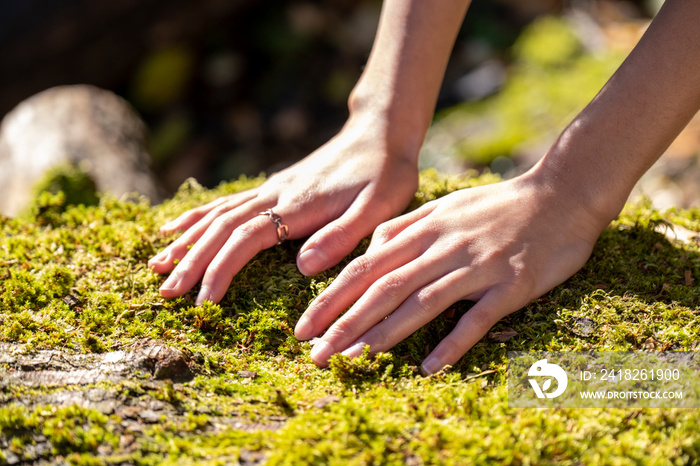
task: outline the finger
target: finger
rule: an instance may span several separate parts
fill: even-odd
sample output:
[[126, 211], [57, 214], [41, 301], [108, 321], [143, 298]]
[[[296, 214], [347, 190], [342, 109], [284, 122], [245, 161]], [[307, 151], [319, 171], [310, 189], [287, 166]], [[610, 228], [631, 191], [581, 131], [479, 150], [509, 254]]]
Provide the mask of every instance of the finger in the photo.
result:
[[297, 265], [301, 273], [307, 276], [314, 275], [335, 265], [355, 249], [362, 239], [370, 235], [375, 227], [393, 214], [387, 209], [380, 207], [372, 207], [368, 205], [370, 201], [367, 194], [363, 191], [343, 215], [324, 226], [308, 239], [300, 250], [297, 259]]
[[[252, 218], [258, 218], [266, 221], [269, 227], [270, 219], [259, 215], [265, 206], [257, 203], [250, 203], [223, 214], [214, 219], [201, 237], [186, 254], [160, 288], [160, 294], [166, 298], [180, 296], [191, 289], [203, 276], [208, 266], [235, 231]], [[276, 236], [276, 230], [271, 228], [272, 234]]]
[[[383, 333], [391, 331], [385, 324], [396, 324], [396, 319], [409, 319], [409, 325], [419, 322], [408, 334], [431, 320], [445, 308], [460, 298], [452, 292], [445, 293], [439, 281], [437, 287], [442, 293], [438, 296], [434, 291], [436, 287], [435, 282], [431, 285], [432, 277], [445, 276], [443, 260], [427, 259], [418, 259], [382, 277], [374, 283], [352, 308], [328, 329], [321, 341], [316, 343], [311, 353], [311, 357], [317, 365], [325, 366], [332, 355], [352, 346], [352, 353], [361, 353], [365, 345], [369, 344], [372, 351], [379, 350], [375, 338], [385, 344], [387, 338], [393, 340], [392, 335]], [[365, 340], [365, 335], [369, 332], [374, 332], [369, 337], [370, 341]], [[400, 323], [401, 330], [406, 330], [405, 323]], [[388, 348], [401, 339], [390, 344]]]
[[[465, 288], [465, 284], [469, 283], [468, 271], [463, 268], [447, 274], [417, 290], [384, 320], [375, 325], [343, 351], [344, 355], [351, 357], [359, 356], [367, 345], [372, 353], [387, 351], [397, 344], [434, 319], [455, 302], [468, 298], [477, 293], [476, 288]], [[341, 350], [341, 346], [336, 346]]]
[[160, 232], [166, 234], [182, 229], [187, 229], [196, 223], [213, 209], [222, 204], [228, 202], [231, 196], [224, 196], [226, 197], [221, 197], [207, 204], [190, 209], [172, 220], [164, 224], [160, 228]]
[[[150, 259], [148, 263], [149, 268], [153, 269], [157, 273], [166, 273], [172, 270], [175, 266], [176, 262], [181, 260], [187, 254], [190, 249], [204, 234], [216, 219], [226, 214], [241, 205], [241, 198], [233, 200], [229, 199], [228, 201], [219, 203], [207, 212], [194, 226], [188, 227], [187, 231], [157, 255]], [[265, 204], [260, 203], [255, 203], [250, 209], [254, 211]]]
[[502, 285], [490, 289], [459, 321], [455, 327], [437, 346], [422, 363], [421, 370], [426, 375], [436, 373], [448, 365], [453, 365], [486, 334], [493, 325], [504, 316], [519, 309], [526, 304], [510, 295], [506, 290], [507, 285]]
[[369, 246], [366, 252], [369, 253], [373, 252], [378, 248], [390, 241], [398, 235], [408, 227], [429, 215], [434, 210], [435, 205], [430, 203], [408, 213], [395, 218], [383, 223], [376, 228], [374, 232]]
[[363, 295], [373, 283], [389, 272], [397, 269], [417, 258], [424, 252], [425, 248], [420, 241], [410, 241], [410, 237], [396, 242], [370, 255], [366, 254], [357, 258], [350, 262], [327, 289], [314, 300], [298, 321], [295, 330], [295, 336], [301, 340], [307, 340], [318, 334], [324, 329], [344, 310]]
[[179, 216], [175, 219], [161, 226], [160, 232], [166, 234], [179, 230], [186, 230], [198, 222], [210, 212], [217, 207], [226, 203], [231, 204], [229, 210], [237, 206], [254, 198], [257, 194], [257, 189], [251, 190], [221, 197], [209, 203], [189, 210]]
[[[279, 240], [276, 224], [272, 223], [269, 216], [259, 215], [236, 228], [209, 264], [202, 280], [202, 285], [196, 301], [197, 306], [205, 301], [218, 302], [223, 298], [234, 276], [259, 252], [278, 244]], [[296, 219], [294, 215], [288, 215], [291, 224], [296, 224]]]

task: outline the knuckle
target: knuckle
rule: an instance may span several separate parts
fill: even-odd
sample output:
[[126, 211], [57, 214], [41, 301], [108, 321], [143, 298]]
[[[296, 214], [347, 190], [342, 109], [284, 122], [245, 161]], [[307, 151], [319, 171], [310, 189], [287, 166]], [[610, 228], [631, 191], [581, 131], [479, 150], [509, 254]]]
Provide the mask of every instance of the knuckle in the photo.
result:
[[254, 221], [250, 221], [239, 225], [233, 226], [231, 236], [235, 244], [255, 248], [262, 250], [272, 245], [265, 243], [273, 238], [276, 243], [277, 237], [274, 228], [268, 227], [267, 223], [263, 228], [261, 224]]
[[257, 200], [267, 203], [275, 203], [280, 197], [280, 186], [287, 185], [284, 176], [278, 172], [270, 176], [264, 184], [260, 186], [256, 196]]
[[369, 331], [364, 339], [366, 343], [370, 346], [370, 350], [374, 353], [385, 350], [391, 346], [391, 335], [386, 326], [379, 324], [374, 327]]
[[392, 233], [393, 229], [390, 223], [386, 222], [381, 224], [376, 228], [372, 238], [372, 242], [384, 243], [390, 238]]
[[438, 309], [439, 302], [439, 294], [435, 291], [429, 288], [423, 288], [416, 293], [414, 299], [417, 306], [418, 312], [422, 313], [426, 317], [431, 317], [443, 309]]
[[358, 332], [358, 326], [350, 319], [345, 319], [341, 318], [330, 328], [329, 328], [324, 337], [329, 340], [340, 341], [351, 341]]
[[350, 249], [355, 247], [357, 242], [348, 229], [344, 226], [340, 224], [332, 224], [329, 228], [327, 233], [328, 237], [332, 238], [332, 242], [337, 248], [344, 249]]
[[218, 218], [225, 214], [230, 210], [226, 204], [221, 204], [211, 209], [208, 214], [209, 216], [214, 218]]
[[333, 306], [335, 298], [332, 294], [332, 290], [327, 289], [327, 290], [315, 297], [309, 306], [306, 312], [308, 313], [309, 317], [313, 319], [315, 316], [324, 314], [327, 309]]
[[236, 239], [242, 242], [246, 242], [257, 237], [256, 229], [255, 229], [254, 225], [249, 222], [240, 225], [234, 230], [233, 235], [235, 235]]
[[195, 223], [201, 219], [205, 215], [194, 209], [182, 214], [175, 219], [174, 222], [180, 225], [190, 225]]
[[221, 232], [231, 230], [233, 226], [233, 220], [231, 216], [223, 214], [215, 218], [212, 222], [210, 228], [217, 232]]
[[536, 280], [535, 276], [530, 269], [523, 264], [513, 266], [512, 272], [513, 276], [512, 284], [512, 288], [528, 295], [536, 288]]
[[484, 307], [475, 306], [475, 307], [468, 311], [470, 320], [470, 326], [474, 328], [476, 332], [480, 332], [485, 334], [495, 323], [494, 318], [491, 311]]
[[364, 279], [374, 268], [374, 261], [366, 255], [364, 255], [356, 258], [352, 261], [350, 263], [345, 269], [347, 274], [352, 279]]
[[179, 276], [188, 276], [192, 274], [193, 272], [193, 262], [190, 260], [183, 260], [178, 264], [173, 272], [177, 272]]
[[216, 260], [208, 265], [204, 273], [202, 283], [207, 284], [211, 287], [218, 277], [224, 276], [226, 271], [226, 265], [224, 261]]
[[401, 298], [401, 290], [406, 283], [404, 279], [396, 274], [385, 276], [375, 282], [373, 286], [387, 301], [395, 301]]

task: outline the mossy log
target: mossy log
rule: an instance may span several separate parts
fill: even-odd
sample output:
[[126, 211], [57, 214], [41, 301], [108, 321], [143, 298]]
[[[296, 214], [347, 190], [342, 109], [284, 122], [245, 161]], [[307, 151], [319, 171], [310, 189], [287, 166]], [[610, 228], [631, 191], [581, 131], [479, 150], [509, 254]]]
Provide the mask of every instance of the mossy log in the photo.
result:
[[[423, 378], [415, 367], [471, 304], [458, 303], [388, 353], [351, 360], [335, 356], [329, 369], [318, 369], [309, 358], [310, 343], [296, 341], [292, 328], [308, 304], [333, 278], [344, 264], [310, 279], [296, 271], [295, 256], [302, 241], [289, 241], [259, 254], [236, 276], [221, 304], [193, 305], [197, 289], [180, 298], [165, 301], [157, 292], [163, 278], [148, 270], [146, 260], [172, 240], [158, 234], [158, 226], [187, 209], [222, 195], [256, 186], [262, 179], [241, 179], [208, 191], [188, 181], [173, 199], [153, 208], [146, 200], [121, 200], [104, 195], [96, 206], [64, 206], [65, 196], [45, 196], [33, 216], [20, 219], [0, 218], [0, 374], [0, 464], [472, 464], [694, 464], [700, 460], [700, 432], [694, 409], [514, 409], [507, 407], [507, 351], [662, 350], [698, 350], [700, 248], [691, 233], [676, 240], [673, 231], [700, 232], [700, 210], [655, 212], [644, 202], [628, 206], [602, 235], [588, 264], [573, 277], [534, 303], [502, 320], [451, 370]], [[445, 177], [426, 171], [411, 208], [452, 191], [494, 181], [496, 177]], [[100, 378], [53, 383], [26, 375], [48, 370], [67, 375], [78, 370], [104, 371]], [[154, 369], [161, 351], [177, 357], [177, 371], [158, 375]], [[126, 360], [139, 362], [117, 370], [115, 364]], [[175, 376], [186, 368], [189, 377]]]

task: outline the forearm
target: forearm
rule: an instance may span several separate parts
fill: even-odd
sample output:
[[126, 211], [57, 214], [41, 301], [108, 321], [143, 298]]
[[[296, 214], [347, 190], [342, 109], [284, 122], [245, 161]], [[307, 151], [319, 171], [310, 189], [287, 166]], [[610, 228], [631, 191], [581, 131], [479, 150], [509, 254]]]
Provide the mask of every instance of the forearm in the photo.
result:
[[667, 0], [665, 4], [635, 49], [597, 96], [570, 125], [533, 172], [545, 174], [545, 182], [586, 208], [594, 221], [599, 221], [602, 228], [619, 213], [635, 183], [663, 152], [700, 108], [700, 29], [696, 26], [700, 13], [700, 2], [693, 0]]
[[391, 133], [416, 157], [432, 117], [446, 66], [458, 31], [469, 4], [469, 0], [384, 0], [378, 31], [368, 63], [349, 100], [351, 115], [368, 112], [391, 128]]

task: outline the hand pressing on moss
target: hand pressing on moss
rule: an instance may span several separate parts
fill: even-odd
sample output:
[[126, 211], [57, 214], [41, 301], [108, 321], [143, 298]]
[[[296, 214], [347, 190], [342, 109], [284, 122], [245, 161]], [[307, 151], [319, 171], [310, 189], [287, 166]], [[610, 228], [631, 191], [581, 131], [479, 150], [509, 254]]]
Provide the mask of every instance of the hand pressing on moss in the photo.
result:
[[313, 154], [295, 165], [273, 176], [259, 188], [224, 198], [190, 211], [164, 227], [164, 231], [186, 230], [183, 236], [151, 260], [148, 265], [160, 273], [173, 272], [159, 290], [164, 297], [182, 296], [202, 278], [202, 287], [196, 303], [206, 299], [217, 302], [223, 297], [232, 278], [256, 253], [277, 243], [278, 237], [270, 218], [258, 214], [271, 208], [289, 228], [289, 238], [300, 238], [313, 234], [301, 249], [297, 262], [302, 274], [314, 274], [336, 264], [379, 224], [404, 210], [417, 188], [417, 155], [432, 117], [441, 81], [457, 31], [469, 2], [465, 0], [445, 0], [439, 9], [424, 1], [388, 0], [384, 3], [378, 32], [369, 61], [349, 100], [350, 119], [339, 135]]
[[[635, 49], [591, 103], [570, 124], [542, 160], [527, 174], [503, 183], [456, 192], [379, 227], [366, 254], [352, 262], [310, 306], [299, 321], [295, 331], [298, 338], [309, 339], [330, 326], [310, 355], [318, 365], [326, 365], [331, 354], [341, 352], [354, 357], [368, 344], [372, 352], [385, 351], [427, 323], [454, 302], [464, 299], [476, 302], [448, 336], [433, 350], [421, 367], [429, 374], [457, 361], [503, 316], [512, 313], [567, 279], [585, 263], [600, 232], [618, 214], [637, 180], [652, 165], [700, 107], [700, 31], [695, 24], [700, 14], [700, 2], [667, 0]], [[330, 325], [349, 305], [351, 309]]]
[[350, 305], [349, 310], [332, 325], [312, 349], [311, 358], [324, 367], [331, 355], [338, 352], [355, 358], [367, 344], [373, 353], [388, 350], [439, 315], [452, 304], [460, 300], [475, 301], [474, 305], [460, 320], [452, 332], [437, 346], [423, 363], [424, 373], [434, 373], [446, 365], [453, 365], [501, 318], [521, 308], [571, 276], [586, 262], [605, 223], [597, 220], [577, 200], [559, 196], [537, 172], [498, 184], [459, 191], [427, 204], [413, 212], [385, 223], [376, 230], [367, 252], [349, 264], [332, 283], [312, 304], [297, 324], [296, 337], [307, 340], [323, 331]]
[[176, 297], [188, 292], [201, 278], [202, 286], [195, 303], [200, 304], [205, 300], [217, 302], [223, 298], [234, 275], [257, 253], [278, 243], [276, 227], [268, 215], [259, 215], [270, 208], [288, 228], [289, 240], [311, 236], [300, 250], [297, 260], [300, 271], [307, 275], [315, 274], [336, 264], [354, 249], [362, 238], [369, 236], [378, 224], [400, 213], [410, 202], [417, 187], [417, 162], [418, 143], [410, 150], [403, 140], [394, 144], [374, 117], [352, 118], [341, 133], [324, 146], [300, 162], [272, 176], [258, 188], [221, 198], [211, 203], [188, 211], [162, 228], [165, 233], [185, 229], [184, 234], [151, 260], [148, 265], [157, 273], [172, 272], [159, 290], [163, 297]]

